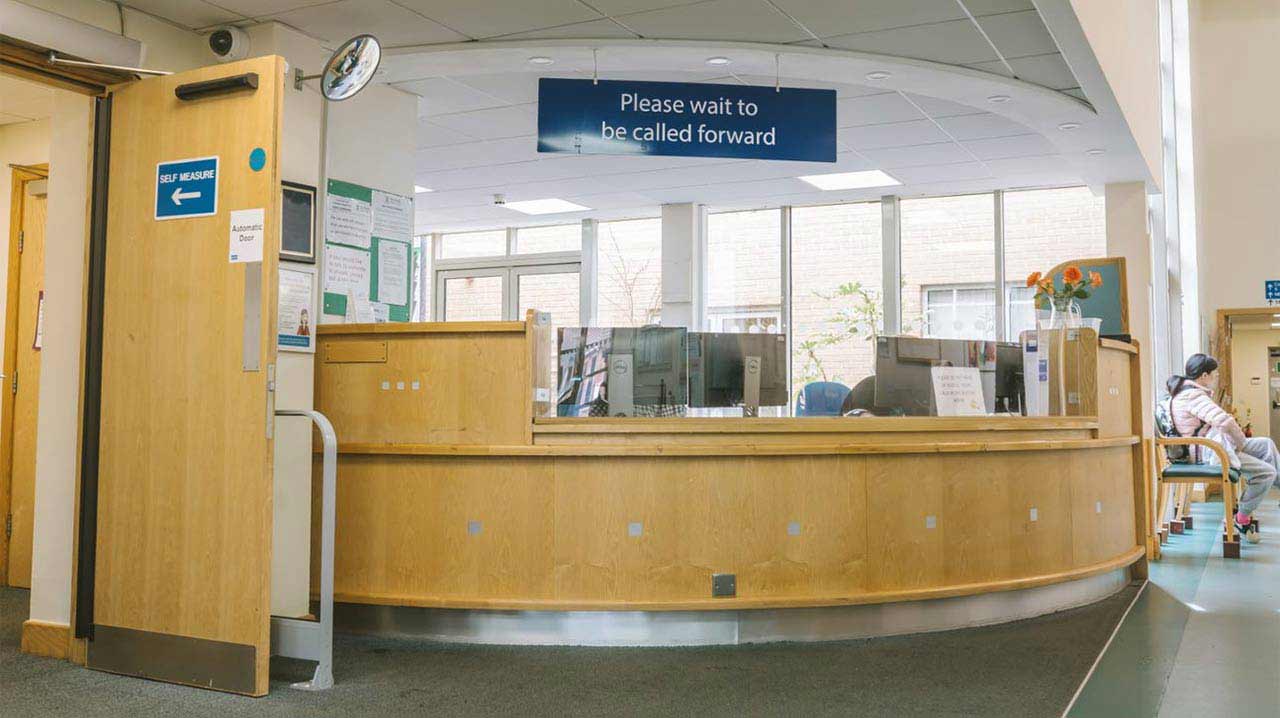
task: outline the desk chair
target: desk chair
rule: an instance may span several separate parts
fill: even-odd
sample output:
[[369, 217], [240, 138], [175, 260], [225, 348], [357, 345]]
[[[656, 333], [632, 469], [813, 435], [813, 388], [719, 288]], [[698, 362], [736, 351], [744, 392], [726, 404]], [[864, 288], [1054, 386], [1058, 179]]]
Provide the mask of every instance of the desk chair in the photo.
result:
[[[1239, 482], [1240, 470], [1231, 467], [1227, 452], [1215, 441], [1199, 437], [1168, 437], [1157, 433], [1155, 441], [1159, 485], [1157, 514], [1162, 522], [1160, 537], [1161, 543], [1165, 542], [1173, 526], [1166, 527], [1162, 520], [1169, 510], [1170, 499], [1176, 499], [1175, 525], [1180, 529], [1174, 533], [1180, 533], [1186, 522], [1190, 491], [1193, 484], [1220, 481], [1223, 493], [1224, 518], [1223, 551], [1224, 558], [1240, 558], [1240, 541], [1236, 534], [1234, 518], [1237, 498], [1235, 487]], [[1169, 461], [1165, 447], [1177, 445], [1203, 446], [1213, 451], [1218, 457], [1220, 465], [1201, 463], [1174, 463]]]
[[849, 387], [838, 382], [810, 382], [805, 385], [797, 397], [796, 406], [796, 416], [800, 417], [823, 416], [842, 416], [841, 410], [845, 400], [852, 391]]

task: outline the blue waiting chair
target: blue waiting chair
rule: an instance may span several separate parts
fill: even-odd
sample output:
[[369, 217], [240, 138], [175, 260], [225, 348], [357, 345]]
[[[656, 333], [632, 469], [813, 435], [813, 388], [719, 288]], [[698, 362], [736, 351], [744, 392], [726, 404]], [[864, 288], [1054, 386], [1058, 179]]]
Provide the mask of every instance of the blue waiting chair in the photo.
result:
[[796, 416], [804, 417], [825, 416], [841, 416], [843, 406], [851, 391], [849, 387], [838, 382], [811, 382], [805, 385], [797, 397], [796, 408]]

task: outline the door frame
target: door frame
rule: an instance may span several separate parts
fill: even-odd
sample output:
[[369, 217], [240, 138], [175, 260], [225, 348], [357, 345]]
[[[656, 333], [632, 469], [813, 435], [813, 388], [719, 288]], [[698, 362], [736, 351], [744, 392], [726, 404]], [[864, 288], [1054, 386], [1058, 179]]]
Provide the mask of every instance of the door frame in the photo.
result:
[[[1216, 313], [1216, 323], [1214, 335], [1210, 339], [1209, 352], [1218, 359], [1220, 367], [1220, 395], [1230, 396], [1232, 402], [1235, 396], [1231, 396], [1232, 376], [1231, 358], [1232, 350], [1232, 319], [1242, 317], [1280, 314], [1280, 305], [1243, 308], [1219, 308]], [[1174, 369], [1180, 370], [1181, 366]]]
[[[17, 334], [19, 314], [19, 295], [21, 272], [21, 256], [19, 250], [19, 240], [25, 217], [25, 195], [29, 182], [48, 180], [48, 163], [28, 166], [11, 166], [10, 218], [3, 359], [0, 380], [0, 516], [8, 518], [11, 506], [13, 446], [13, 415], [15, 399], [11, 386], [17, 359]], [[0, 585], [8, 586], [9, 578], [8, 550], [10, 541], [7, 531], [0, 530]]]

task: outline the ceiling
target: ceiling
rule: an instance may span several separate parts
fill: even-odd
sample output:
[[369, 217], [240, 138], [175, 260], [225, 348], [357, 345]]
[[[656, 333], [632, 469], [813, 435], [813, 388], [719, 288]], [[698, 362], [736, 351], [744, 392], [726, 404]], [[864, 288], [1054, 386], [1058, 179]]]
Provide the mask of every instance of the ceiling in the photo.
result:
[[15, 124], [50, 117], [54, 91], [46, 86], [25, 81], [6, 74], [0, 74], [0, 125]]
[[[388, 47], [379, 80], [420, 98], [415, 170], [417, 183], [435, 191], [417, 195], [419, 231], [440, 231], [654, 214], [662, 203], [694, 201], [725, 209], [871, 199], [886, 189], [823, 193], [796, 179], [797, 175], [882, 168], [903, 182], [893, 193], [911, 195], [1148, 179], [1145, 167], [1089, 49], [1069, 46], [1079, 27], [1050, 30], [1031, 0], [423, 0], [124, 0], [124, 4], [198, 31], [222, 24], [284, 23], [331, 46], [358, 32], [373, 33]], [[830, 164], [652, 157], [538, 155], [535, 148], [538, 77], [587, 77], [594, 72], [590, 48], [599, 49], [598, 71], [601, 78], [824, 87], [838, 91], [838, 163]], [[559, 197], [593, 208], [590, 213], [530, 218], [493, 203], [498, 192], [510, 200]], [[865, 81], [866, 69], [892, 69], [890, 82]], [[734, 64], [717, 70], [704, 64], [712, 54], [731, 57]], [[985, 100], [992, 92], [1014, 96], [1011, 106], [992, 106]], [[527, 64], [532, 55], [552, 56], [556, 64], [541, 69]], [[1069, 135], [1056, 129], [1064, 120], [1082, 125]], [[1068, 5], [1069, 0], [1038, 0], [1041, 6]]]

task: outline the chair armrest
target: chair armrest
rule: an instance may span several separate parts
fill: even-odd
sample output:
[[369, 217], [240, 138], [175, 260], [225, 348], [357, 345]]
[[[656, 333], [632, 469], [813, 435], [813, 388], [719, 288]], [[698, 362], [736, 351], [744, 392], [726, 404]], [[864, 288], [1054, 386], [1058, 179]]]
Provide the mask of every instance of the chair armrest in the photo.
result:
[[1225, 450], [1219, 442], [1204, 437], [1155, 437], [1156, 446], [1177, 445], [1196, 445], [1208, 447], [1218, 456], [1223, 473], [1224, 479], [1228, 477], [1230, 468], [1230, 460]]

